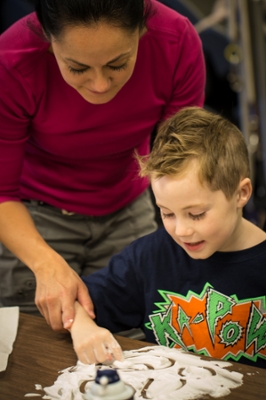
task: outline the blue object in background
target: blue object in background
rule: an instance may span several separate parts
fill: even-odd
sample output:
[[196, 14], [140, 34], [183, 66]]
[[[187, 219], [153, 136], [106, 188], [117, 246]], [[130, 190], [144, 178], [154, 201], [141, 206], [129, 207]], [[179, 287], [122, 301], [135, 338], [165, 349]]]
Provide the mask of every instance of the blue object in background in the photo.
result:
[[0, 33], [1, 33], [5, 30], [11, 25], [18, 20], [28, 14], [34, 11], [34, 5], [29, 2], [30, 1], [24, 0], [0, 0]]

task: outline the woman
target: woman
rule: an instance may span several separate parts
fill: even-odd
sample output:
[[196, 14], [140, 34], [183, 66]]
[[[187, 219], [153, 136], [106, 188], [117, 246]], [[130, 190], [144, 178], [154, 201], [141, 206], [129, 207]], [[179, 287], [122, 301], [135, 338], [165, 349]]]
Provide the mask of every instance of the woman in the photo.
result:
[[35, 312], [34, 297], [39, 310], [53, 329], [70, 328], [74, 315], [74, 300], [78, 300], [93, 317], [92, 303], [79, 276], [86, 275], [106, 265], [109, 258], [135, 239], [156, 229], [153, 206], [149, 197], [147, 180], [138, 178], [134, 152], [144, 155], [149, 152], [150, 137], [156, 125], [182, 107], [190, 105], [202, 106], [204, 99], [205, 70], [200, 40], [191, 24], [183, 17], [154, 0], [79, 0], [41, 0], [36, 2], [36, 12], [17, 22], [0, 37], [0, 84], [1, 88], [0, 111], [0, 240], [3, 244], [0, 250], [0, 301], [4, 306], [19, 305], [24, 312]]

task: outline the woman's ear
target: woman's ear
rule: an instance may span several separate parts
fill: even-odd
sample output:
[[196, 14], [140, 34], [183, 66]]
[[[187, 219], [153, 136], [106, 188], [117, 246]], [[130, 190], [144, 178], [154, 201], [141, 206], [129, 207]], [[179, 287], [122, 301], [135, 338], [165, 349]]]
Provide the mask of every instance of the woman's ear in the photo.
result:
[[237, 205], [239, 208], [243, 208], [248, 202], [252, 194], [252, 186], [250, 178], [245, 178], [240, 181], [237, 191]]

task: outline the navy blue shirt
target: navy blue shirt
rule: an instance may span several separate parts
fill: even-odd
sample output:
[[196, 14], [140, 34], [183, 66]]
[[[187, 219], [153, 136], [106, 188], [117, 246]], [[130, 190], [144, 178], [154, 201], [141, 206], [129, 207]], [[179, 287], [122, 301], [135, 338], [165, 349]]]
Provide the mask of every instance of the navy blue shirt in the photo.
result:
[[151, 234], [136, 240], [119, 254], [113, 257], [107, 267], [83, 279], [88, 288], [96, 310], [97, 324], [108, 329], [114, 333], [133, 328], [142, 328], [148, 342], [179, 348], [220, 359], [237, 361], [266, 368], [266, 311], [265, 307], [266, 293], [266, 241], [252, 248], [235, 252], [218, 252], [204, 260], [193, 260], [168, 234], [162, 227]]

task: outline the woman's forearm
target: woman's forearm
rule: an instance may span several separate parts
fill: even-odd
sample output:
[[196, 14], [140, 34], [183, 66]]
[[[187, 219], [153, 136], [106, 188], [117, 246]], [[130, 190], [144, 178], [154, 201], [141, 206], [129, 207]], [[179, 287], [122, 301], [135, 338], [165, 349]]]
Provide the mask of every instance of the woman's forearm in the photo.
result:
[[31, 217], [27, 209], [22, 203], [14, 201], [8, 201], [0, 204], [0, 241], [27, 266], [35, 273], [41, 268], [42, 262], [45, 259], [56, 257], [56, 252], [46, 243], [37, 230]]
[[55, 330], [61, 330], [70, 326], [74, 318], [75, 313], [74, 308], [74, 303], [76, 299], [81, 303], [84, 309], [94, 317], [93, 306], [87, 288], [78, 275], [68, 264], [63, 257], [51, 248], [40, 235], [35, 227], [34, 222], [25, 206], [19, 202], [5, 202], [0, 205], [0, 241], [16, 256], [34, 272], [36, 280], [35, 304], [48, 323]]

